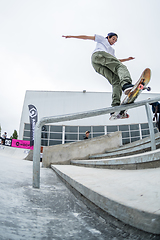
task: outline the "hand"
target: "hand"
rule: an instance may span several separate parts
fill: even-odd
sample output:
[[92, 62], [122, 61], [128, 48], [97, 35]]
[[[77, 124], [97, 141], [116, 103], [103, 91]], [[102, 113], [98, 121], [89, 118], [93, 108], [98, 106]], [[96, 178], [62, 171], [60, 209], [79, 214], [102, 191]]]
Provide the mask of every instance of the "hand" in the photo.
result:
[[134, 60], [136, 58], [132, 57], [129, 57], [128, 60]]
[[62, 37], [66, 38], [70, 38], [72, 36], [66, 36], [62, 35]]
[[130, 57], [123, 59], [119, 59], [120, 62], [124, 62], [135, 59], [136, 58]]

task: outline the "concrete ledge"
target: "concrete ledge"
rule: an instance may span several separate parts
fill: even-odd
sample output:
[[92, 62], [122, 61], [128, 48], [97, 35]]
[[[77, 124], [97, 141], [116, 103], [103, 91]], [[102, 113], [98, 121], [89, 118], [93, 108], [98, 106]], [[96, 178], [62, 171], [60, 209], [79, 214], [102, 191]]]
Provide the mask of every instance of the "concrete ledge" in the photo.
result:
[[151, 168], [160, 167], [160, 149], [156, 150], [144, 153], [128, 156], [113, 158], [109, 159], [91, 160], [71, 160], [71, 164], [76, 165], [84, 166], [89, 167], [109, 168], [116, 169], [134, 169]]
[[100, 153], [104, 153], [108, 150], [112, 150], [111, 149], [120, 147], [122, 144], [122, 137], [121, 132], [115, 132], [106, 135], [83, 141], [75, 142], [67, 144], [45, 147], [44, 149], [42, 162], [44, 167], [50, 167], [51, 164], [70, 164], [70, 161], [74, 159], [86, 159], [91, 155]]
[[[140, 140], [135, 141], [131, 143], [126, 144], [121, 146], [117, 149], [109, 150], [111, 151], [106, 151], [106, 153], [108, 153], [116, 151], [116, 152], [119, 151], [128, 149], [138, 147], [142, 146], [141, 147], [145, 146], [145, 144], [149, 144], [149, 146], [151, 146], [151, 142], [150, 137], [145, 137], [147, 138], [144, 138]], [[156, 143], [160, 143], [160, 132], [159, 132], [155, 134], [155, 137]]]
[[160, 234], [160, 184], [159, 180], [160, 172], [160, 168], [155, 169], [132, 171], [115, 170], [86, 168], [73, 166], [51, 165], [52, 169], [66, 181], [74, 188], [84, 196], [96, 205], [106, 212], [122, 221], [123, 222], [137, 228], [150, 233], [156, 234]]
[[[97, 159], [117, 157], [131, 155], [141, 153], [143, 153], [151, 150], [151, 145], [150, 138], [145, 138], [145, 141], [144, 139], [136, 141], [130, 144], [127, 144], [117, 149], [110, 150], [103, 154], [93, 155], [88, 158], [92, 159]], [[157, 150], [159, 147], [160, 149], [160, 133], [159, 133], [155, 135], [156, 145]]]
[[23, 159], [26, 160], [33, 161], [33, 150], [31, 150], [27, 153], [29, 154]]
[[[93, 159], [97, 159], [117, 157], [123, 156], [132, 155], [140, 153], [149, 152], [151, 150], [150, 143], [145, 143], [145, 144], [138, 146], [133, 147], [128, 149], [121, 149], [123, 150], [118, 149], [114, 151], [112, 151], [108, 153], [103, 154], [93, 155], [88, 158]], [[160, 148], [160, 142], [158, 142], [157, 141], [156, 146], [157, 149]]]

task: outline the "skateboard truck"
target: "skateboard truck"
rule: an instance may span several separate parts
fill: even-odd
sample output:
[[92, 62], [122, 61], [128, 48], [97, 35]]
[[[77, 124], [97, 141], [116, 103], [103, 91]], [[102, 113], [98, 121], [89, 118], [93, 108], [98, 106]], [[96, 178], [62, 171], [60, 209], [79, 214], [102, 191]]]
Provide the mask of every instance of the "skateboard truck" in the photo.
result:
[[151, 88], [149, 87], [144, 87], [143, 83], [142, 85], [141, 83], [138, 88], [141, 90], [144, 90], [151, 91]]

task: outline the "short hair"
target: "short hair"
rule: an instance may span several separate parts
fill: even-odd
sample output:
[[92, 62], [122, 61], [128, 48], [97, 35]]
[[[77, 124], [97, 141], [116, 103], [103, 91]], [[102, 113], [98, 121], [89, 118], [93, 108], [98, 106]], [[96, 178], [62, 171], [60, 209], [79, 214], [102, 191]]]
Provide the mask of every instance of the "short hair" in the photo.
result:
[[111, 37], [116, 36], [118, 39], [118, 35], [115, 33], [111, 32], [109, 33], [108, 33], [106, 38], [108, 39], [109, 38], [113, 38]]
[[90, 133], [90, 131], [86, 131], [85, 134]]

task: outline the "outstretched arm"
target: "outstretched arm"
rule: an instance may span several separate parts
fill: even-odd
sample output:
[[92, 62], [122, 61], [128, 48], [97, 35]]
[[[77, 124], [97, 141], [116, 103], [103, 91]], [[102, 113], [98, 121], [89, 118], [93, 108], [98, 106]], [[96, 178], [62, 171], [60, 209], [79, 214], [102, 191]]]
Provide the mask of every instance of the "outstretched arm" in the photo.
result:
[[62, 37], [69, 38], [74, 38], [86, 40], [95, 40], [95, 36], [87, 36], [85, 35], [73, 36], [70, 35], [66, 36], [63, 35]]
[[120, 62], [130, 61], [131, 60], [136, 59], [132, 57], [129, 57], [125, 59], [119, 59]]

